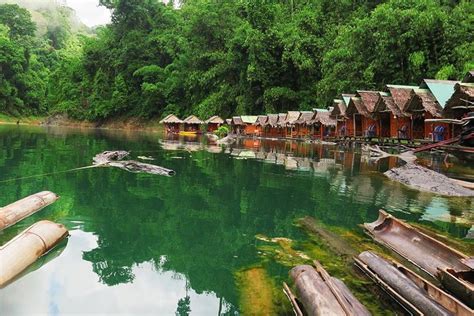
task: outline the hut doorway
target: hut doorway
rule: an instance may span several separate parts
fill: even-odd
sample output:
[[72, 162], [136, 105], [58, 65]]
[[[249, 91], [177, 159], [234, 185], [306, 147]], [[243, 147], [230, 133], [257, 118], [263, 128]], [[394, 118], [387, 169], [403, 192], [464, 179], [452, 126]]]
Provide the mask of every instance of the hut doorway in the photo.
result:
[[355, 136], [362, 136], [363, 134], [362, 120], [362, 116], [358, 114], [355, 114], [354, 120], [355, 126]]
[[391, 126], [390, 113], [388, 112], [384, 112], [380, 114], [380, 129], [381, 137], [390, 137]]
[[425, 124], [424, 119], [422, 116], [412, 117], [412, 138], [415, 139], [424, 139]]

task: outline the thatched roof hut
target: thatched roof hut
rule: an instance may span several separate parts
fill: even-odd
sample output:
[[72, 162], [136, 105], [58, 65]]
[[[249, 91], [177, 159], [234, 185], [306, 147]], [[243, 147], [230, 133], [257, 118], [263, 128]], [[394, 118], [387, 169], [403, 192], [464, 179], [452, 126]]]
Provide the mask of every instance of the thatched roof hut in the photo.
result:
[[280, 125], [291, 126], [295, 124], [295, 123], [299, 118], [301, 114], [301, 112], [299, 111], [288, 111], [288, 112], [283, 123], [280, 123]]
[[369, 113], [373, 113], [377, 102], [379, 97], [379, 92], [377, 91], [371, 91], [359, 90], [357, 91], [357, 95], [361, 100], [365, 108]]
[[418, 89], [418, 86], [398, 85], [394, 85], [390, 84], [386, 86], [389, 91], [392, 97], [394, 102], [401, 111], [404, 109], [411, 98], [411, 93], [414, 89]]
[[312, 111], [301, 111], [300, 116], [294, 123], [296, 124], [303, 125], [311, 125], [312, 123], [313, 118], [315, 117], [316, 113]]
[[402, 111], [397, 105], [394, 100], [392, 96], [387, 93], [381, 93], [375, 107], [374, 112], [375, 114], [384, 112], [388, 112], [392, 114], [393, 116], [398, 117], [406, 116]]
[[178, 117], [173, 114], [169, 114], [158, 123], [163, 124], [179, 124], [183, 123], [183, 120], [179, 119]]
[[216, 115], [209, 118], [209, 119], [204, 122], [207, 124], [223, 124], [224, 122], [224, 120], [220, 117]]
[[184, 119], [183, 123], [185, 124], [192, 125], [197, 125], [204, 124], [204, 122], [198, 118], [198, 117], [194, 115], [191, 115]]
[[231, 125], [244, 125], [244, 122], [243, 122], [241, 117], [239, 116], [234, 116], [231, 121]]
[[244, 124], [255, 124], [258, 118], [258, 116], [254, 116], [242, 115], [241, 118]]
[[419, 113], [426, 112], [430, 113], [434, 117], [441, 117], [442, 108], [436, 100], [436, 99], [429, 89], [414, 89], [411, 93], [411, 97], [404, 110], [404, 112], [413, 113]]
[[316, 114], [313, 120], [313, 123], [321, 123], [321, 125], [328, 126], [336, 126], [336, 120], [330, 116], [330, 112], [327, 110], [321, 109], [317, 109]]
[[286, 126], [286, 121], [287, 113], [280, 113], [279, 112], [278, 117], [277, 125], [281, 127]]
[[467, 72], [462, 81], [464, 83], [474, 83], [474, 70], [471, 70]]
[[268, 114], [267, 117], [268, 118], [264, 126], [266, 126], [268, 125], [272, 127], [277, 127], [278, 122], [278, 118], [279, 118], [278, 114]]
[[334, 117], [341, 117], [345, 116], [346, 111], [347, 107], [343, 99], [336, 99], [334, 100], [333, 101], [333, 108], [330, 114]]
[[460, 118], [463, 114], [467, 112], [474, 111], [474, 83], [457, 83], [455, 86], [455, 91], [451, 97], [447, 102], [443, 112], [444, 115], [451, 118]]
[[370, 117], [370, 114], [365, 105], [360, 97], [351, 97], [346, 112], [346, 116], [351, 116], [354, 114], [359, 114], [366, 117]]

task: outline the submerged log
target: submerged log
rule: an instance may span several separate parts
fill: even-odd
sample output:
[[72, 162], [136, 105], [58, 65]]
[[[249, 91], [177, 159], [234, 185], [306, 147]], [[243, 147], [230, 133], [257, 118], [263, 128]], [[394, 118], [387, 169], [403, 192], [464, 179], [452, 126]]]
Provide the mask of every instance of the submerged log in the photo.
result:
[[68, 231], [63, 225], [44, 220], [34, 224], [15, 237], [6, 244], [0, 248], [0, 288], [5, 286], [29, 266], [35, 262], [39, 258], [57, 245], [63, 239], [68, 235]]
[[0, 231], [16, 223], [40, 210], [45, 207], [55, 202], [59, 197], [59, 196], [52, 192], [48, 191], [44, 191], [29, 196], [22, 199], [6, 206], [0, 209]]
[[108, 166], [120, 168], [120, 169], [135, 173], [146, 173], [150, 174], [159, 175], [171, 176], [175, 175], [175, 171], [161, 167], [156, 165], [144, 163], [132, 160], [127, 161], [122, 159], [129, 155], [129, 152], [125, 151], [106, 151], [93, 157], [93, 164], [97, 166], [106, 167]]
[[325, 270], [321, 267], [319, 263], [315, 262], [316, 266], [315, 268], [309, 265], [303, 265], [297, 266], [290, 271], [290, 275], [294, 282], [298, 296], [305, 310], [307, 315], [342, 315], [346, 316], [351, 315], [370, 315], [370, 313], [353, 295], [343, 282], [333, 277], [330, 277]]
[[472, 311], [466, 306], [450, 295], [444, 292], [429, 282], [425, 280], [399, 264], [388, 261], [369, 251], [365, 251], [355, 258], [356, 265], [380, 286], [401, 305], [411, 313], [417, 315], [449, 315], [453, 314], [466, 316], [472, 315]]

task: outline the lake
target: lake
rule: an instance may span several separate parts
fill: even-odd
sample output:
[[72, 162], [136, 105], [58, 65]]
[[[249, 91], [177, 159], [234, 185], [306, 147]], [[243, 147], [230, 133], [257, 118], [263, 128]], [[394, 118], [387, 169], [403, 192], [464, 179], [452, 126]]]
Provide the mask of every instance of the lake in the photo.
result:
[[[179, 315], [255, 314], [286, 314], [291, 310], [281, 290], [282, 282], [288, 282], [288, 272], [293, 265], [319, 259], [330, 273], [344, 280], [374, 314], [389, 314], [396, 307], [355, 271], [347, 258], [320, 236], [308, 233], [298, 224], [300, 219], [309, 216], [313, 217], [321, 229], [329, 232], [358, 251], [369, 249], [384, 251], [365, 236], [359, 225], [376, 220], [381, 207], [400, 218], [447, 236], [472, 252], [473, 198], [448, 198], [416, 191], [386, 179], [380, 172], [397, 165], [395, 158], [376, 162], [351, 149], [286, 141], [245, 139], [225, 149], [200, 138], [163, 139], [163, 134], [124, 131], [13, 126], [0, 126], [0, 205], [6, 205], [41, 190], [50, 190], [62, 196], [56, 203], [0, 233], [0, 246], [36, 221], [46, 219], [62, 223], [69, 229], [70, 237], [36, 263], [19, 279], [0, 291], [0, 315], [38, 314], [59, 315], [74, 313], [86, 314]], [[65, 172], [71, 169], [91, 165], [93, 155], [106, 150], [131, 150], [130, 157], [151, 156], [156, 160], [150, 162], [176, 171], [176, 176], [168, 177], [129, 173], [115, 168], [97, 168]], [[444, 156], [425, 156], [423, 163], [437, 170], [467, 178], [473, 177], [474, 169], [466, 164], [449, 165]]]

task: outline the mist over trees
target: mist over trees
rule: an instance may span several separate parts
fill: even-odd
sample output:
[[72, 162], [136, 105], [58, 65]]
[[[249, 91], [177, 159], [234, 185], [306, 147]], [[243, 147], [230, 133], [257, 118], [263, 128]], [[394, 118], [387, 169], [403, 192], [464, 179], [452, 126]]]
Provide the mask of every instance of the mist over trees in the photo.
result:
[[[261, 1], [249, 0], [229, 1], [191, 0], [181, 1], [179, 6], [154, 0], [100, 0], [101, 4], [113, 10], [112, 24], [96, 29], [94, 35], [85, 35], [74, 29], [68, 19], [47, 28], [44, 34], [38, 35], [27, 11], [17, 7], [0, 5], [0, 111], [16, 115], [63, 113], [77, 119], [102, 120], [120, 116], [131, 116], [149, 119], [172, 113], [180, 115], [195, 114], [204, 118], [217, 114], [225, 117], [235, 114], [257, 114], [327, 106], [337, 94], [362, 89], [380, 89], [386, 84], [419, 84], [422, 78], [460, 79], [467, 70], [474, 68], [474, 1], [394, 0], [387, 1], [367, 0], [301, 0]], [[7, 18], [13, 10], [23, 17], [13, 23]]]

